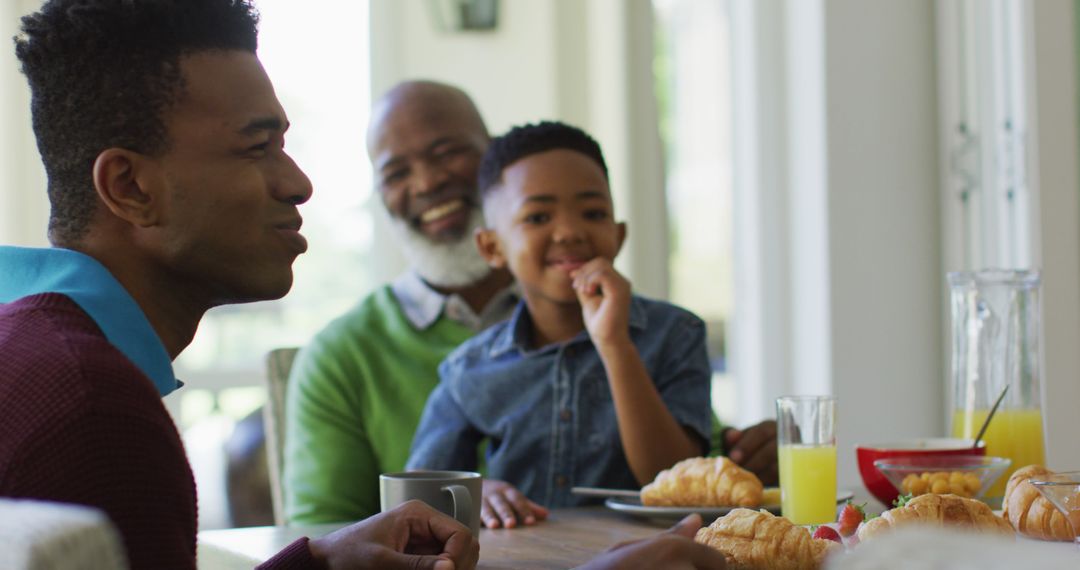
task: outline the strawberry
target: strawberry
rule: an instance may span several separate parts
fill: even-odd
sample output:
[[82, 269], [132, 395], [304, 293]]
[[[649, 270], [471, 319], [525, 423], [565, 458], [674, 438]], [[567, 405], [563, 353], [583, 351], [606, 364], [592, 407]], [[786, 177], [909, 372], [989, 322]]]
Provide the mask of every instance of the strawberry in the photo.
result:
[[836, 530], [827, 525], [821, 525], [813, 532], [813, 538], [831, 540], [842, 544], [842, 539]]
[[849, 500], [843, 508], [838, 516], [839, 532], [843, 537], [848, 537], [854, 534], [858, 528], [859, 524], [863, 522], [865, 518], [864, 503], [861, 505], [855, 505]]

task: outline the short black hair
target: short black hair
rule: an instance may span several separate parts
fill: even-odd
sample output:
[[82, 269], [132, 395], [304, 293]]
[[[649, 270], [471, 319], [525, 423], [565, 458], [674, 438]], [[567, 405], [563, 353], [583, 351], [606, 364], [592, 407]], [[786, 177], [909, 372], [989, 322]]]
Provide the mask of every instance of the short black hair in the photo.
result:
[[608, 176], [607, 167], [599, 144], [586, 132], [576, 127], [558, 121], [545, 121], [534, 124], [528, 124], [514, 127], [503, 135], [493, 138], [481, 160], [478, 176], [478, 186], [481, 196], [487, 196], [490, 190], [497, 184], [506, 168], [525, 157], [552, 150], [565, 149], [582, 153], [596, 162], [600, 166], [606, 180]]
[[21, 35], [15, 38], [15, 50], [30, 85], [33, 127], [48, 179], [48, 193], [51, 205], [49, 232], [54, 244], [76, 241], [85, 235], [95, 209], [96, 198], [92, 177], [93, 162], [107, 148], [123, 148], [153, 156], [167, 151], [170, 146], [162, 113], [183, 93], [184, 85], [180, 70], [180, 57], [206, 51], [226, 50], [256, 52], [258, 15], [249, 0], [48, 0], [39, 11], [22, 19]]

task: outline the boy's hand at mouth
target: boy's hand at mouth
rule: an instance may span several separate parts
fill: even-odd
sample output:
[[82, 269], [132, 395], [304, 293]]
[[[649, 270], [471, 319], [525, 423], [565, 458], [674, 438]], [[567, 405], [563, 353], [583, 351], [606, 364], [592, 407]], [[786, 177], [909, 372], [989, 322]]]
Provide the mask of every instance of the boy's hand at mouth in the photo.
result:
[[599, 349], [621, 341], [629, 342], [629, 311], [631, 296], [631, 283], [615, 270], [610, 260], [598, 257], [588, 262], [580, 268], [570, 273], [573, 288], [582, 307], [582, 313], [586, 328], [591, 338]]

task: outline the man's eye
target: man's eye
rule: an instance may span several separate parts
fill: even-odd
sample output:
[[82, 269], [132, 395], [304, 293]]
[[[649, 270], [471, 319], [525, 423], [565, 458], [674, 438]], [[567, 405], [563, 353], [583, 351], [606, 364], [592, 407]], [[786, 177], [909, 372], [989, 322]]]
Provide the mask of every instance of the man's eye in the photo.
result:
[[549, 220], [548, 214], [544, 213], [535, 213], [524, 216], [524, 221], [529, 224], [540, 224], [544, 223]]
[[264, 152], [269, 149], [270, 144], [269, 140], [266, 142], [250, 146], [248, 150], [254, 153]]
[[384, 175], [382, 179], [383, 186], [392, 185], [399, 183], [405, 179], [407, 175], [407, 171], [403, 170], [398, 170], [390, 172]]
[[436, 159], [442, 160], [454, 157], [461, 153], [465, 148], [461, 146], [449, 146], [445, 147], [441, 147], [434, 152], [433, 154]]
[[589, 210], [585, 212], [585, 218], [589, 220], [602, 220], [607, 219], [609, 213], [605, 210]]

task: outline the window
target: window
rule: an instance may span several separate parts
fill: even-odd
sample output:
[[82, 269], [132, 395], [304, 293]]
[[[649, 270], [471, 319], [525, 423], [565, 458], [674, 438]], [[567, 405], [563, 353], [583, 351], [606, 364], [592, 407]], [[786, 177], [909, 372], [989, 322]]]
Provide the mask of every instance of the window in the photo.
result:
[[713, 402], [719, 416], [726, 422], [737, 421], [738, 388], [727, 372], [724, 347], [725, 327], [731, 314], [732, 298], [732, 197], [730, 51], [728, 3], [724, 2], [702, 2], [698, 0], [654, 0], [656, 28], [655, 74], [667, 173], [666, 189], [668, 205], [671, 249], [669, 263], [672, 301], [694, 312], [708, 323], [710, 357], [714, 367]]
[[1025, 41], [1030, 15], [1021, 3], [1005, 1], [950, 0], [939, 5], [942, 82], [941, 119], [947, 130], [944, 140], [946, 164], [947, 265], [949, 270], [990, 268], [1029, 268], [1034, 266], [1038, 243], [1034, 243], [1032, 182], [1029, 178], [1029, 163], [1032, 159], [1032, 133], [1029, 124], [1030, 73], [1028, 69], [1030, 48]]

